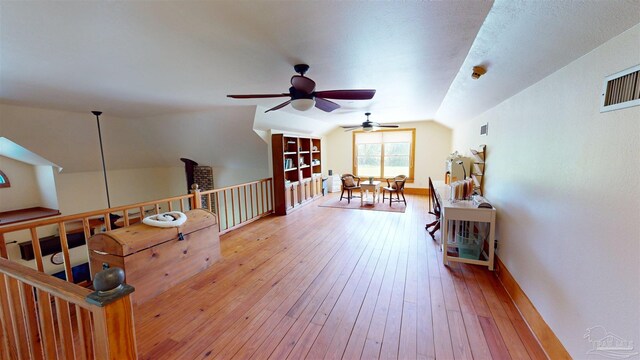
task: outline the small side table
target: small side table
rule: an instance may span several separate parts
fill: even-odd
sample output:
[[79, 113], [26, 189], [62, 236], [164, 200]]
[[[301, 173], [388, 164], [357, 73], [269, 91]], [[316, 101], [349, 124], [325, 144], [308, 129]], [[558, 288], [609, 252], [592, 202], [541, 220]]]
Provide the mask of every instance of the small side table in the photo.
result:
[[361, 207], [362, 205], [363, 207], [364, 203], [365, 194], [367, 190], [373, 193], [373, 199], [374, 203], [379, 202], [380, 198], [379, 193], [380, 195], [380, 186], [381, 182], [379, 181], [374, 181], [372, 182], [366, 181], [360, 183], [361, 191]]

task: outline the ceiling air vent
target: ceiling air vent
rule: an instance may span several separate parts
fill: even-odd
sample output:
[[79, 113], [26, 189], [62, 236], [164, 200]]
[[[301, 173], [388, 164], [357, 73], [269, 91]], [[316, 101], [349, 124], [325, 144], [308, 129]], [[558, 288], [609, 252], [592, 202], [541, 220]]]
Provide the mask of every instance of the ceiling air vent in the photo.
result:
[[605, 80], [603, 87], [601, 112], [611, 111], [634, 106], [640, 105], [640, 65], [639, 65], [608, 76]]

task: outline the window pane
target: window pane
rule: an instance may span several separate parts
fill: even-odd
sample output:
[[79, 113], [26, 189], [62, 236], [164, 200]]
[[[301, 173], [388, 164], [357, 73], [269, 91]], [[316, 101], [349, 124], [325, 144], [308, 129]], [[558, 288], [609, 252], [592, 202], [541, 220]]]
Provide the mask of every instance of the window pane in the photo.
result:
[[381, 173], [381, 155], [382, 145], [372, 143], [370, 144], [357, 144], [357, 151], [358, 155], [357, 160], [358, 170], [356, 175], [364, 177], [372, 176], [379, 177]]
[[408, 156], [410, 152], [410, 143], [385, 143], [385, 155], [403, 155]]
[[399, 175], [404, 175], [409, 176], [409, 167], [410, 161], [409, 156], [385, 156], [384, 177], [393, 177]]

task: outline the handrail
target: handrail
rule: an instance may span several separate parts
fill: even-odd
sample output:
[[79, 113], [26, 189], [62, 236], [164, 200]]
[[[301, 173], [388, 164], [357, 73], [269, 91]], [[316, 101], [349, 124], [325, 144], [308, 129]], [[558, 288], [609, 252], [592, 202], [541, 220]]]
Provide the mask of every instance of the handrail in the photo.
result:
[[109, 213], [117, 212], [164, 203], [193, 198], [193, 194], [187, 194], [158, 200], [144, 202], [98, 210], [90, 211], [76, 214], [59, 216], [55, 217], [31, 221], [29, 222], [12, 225], [0, 226], [0, 234], [5, 233], [29, 229], [35, 227], [57, 224], [61, 222], [64, 222], [99, 216], [103, 216]]
[[19, 264], [4, 258], [0, 258], [0, 273], [7, 275], [33, 287], [44, 291], [58, 298], [78, 305], [86, 309], [91, 310], [97, 306], [87, 303], [85, 300], [86, 296], [90, 294], [91, 290], [49, 275]]
[[125, 284], [116, 283], [106, 289], [113, 289], [106, 292], [92, 292], [87, 289], [42, 273], [0, 257], [0, 345], [0, 359], [54, 359], [59, 357], [66, 359], [137, 359], [135, 332], [133, 320], [133, 312], [130, 296], [133, 288]]
[[[127, 226], [142, 219], [142, 214], [150, 212], [159, 213], [164, 210], [165, 204], [168, 211], [172, 211], [177, 201], [181, 212], [189, 208], [203, 208], [215, 213], [218, 219], [218, 229], [221, 235], [272, 213], [273, 209], [273, 186], [272, 177], [258, 180], [212, 190], [198, 191], [199, 197], [194, 190], [189, 194], [103, 209], [9, 225], [0, 226], [0, 258], [9, 258], [8, 250], [5, 241], [6, 234], [28, 230], [30, 235], [16, 235], [18, 241], [30, 240], [37, 271], [45, 272], [45, 266], [43, 250], [40, 245], [40, 236], [38, 232], [42, 227], [57, 225], [57, 231], [52, 229], [43, 229], [48, 235], [52, 233], [58, 237], [60, 242], [65, 276], [67, 281], [74, 282], [68, 235], [77, 232], [83, 232], [85, 240], [89, 238], [97, 227], [112, 230], [112, 223], [118, 227]], [[112, 222], [111, 214], [122, 216], [119, 220]]]

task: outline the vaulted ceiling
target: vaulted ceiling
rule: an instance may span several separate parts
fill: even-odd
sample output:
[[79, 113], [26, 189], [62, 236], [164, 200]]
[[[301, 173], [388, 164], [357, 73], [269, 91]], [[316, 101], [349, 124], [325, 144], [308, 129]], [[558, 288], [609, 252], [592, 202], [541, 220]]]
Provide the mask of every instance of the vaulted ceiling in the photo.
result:
[[[121, 132], [130, 120], [143, 119], [145, 124], [180, 113], [215, 113], [218, 109], [223, 119], [251, 121], [255, 130], [277, 128], [320, 134], [336, 126], [363, 122], [365, 110], [373, 112], [372, 121], [397, 122], [433, 119], [451, 127], [487, 110], [586, 53], [611, 38], [640, 22], [640, 0], [596, 1], [367, 1], [249, 1], [94, 1], [0, 1], [0, 103], [86, 113], [95, 109], [122, 120]], [[286, 92], [296, 63], [307, 63], [312, 67], [306, 75], [316, 81], [318, 90], [361, 88], [376, 88], [376, 96], [370, 101], [337, 101], [343, 107], [329, 114], [316, 109], [302, 113], [290, 108], [254, 117], [256, 106], [259, 112], [280, 103], [282, 99], [233, 100], [225, 94]], [[477, 81], [470, 80], [472, 66], [483, 63], [489, 72]], [[180, 121], [163, 121], [163, 133], [179, 132]]]

